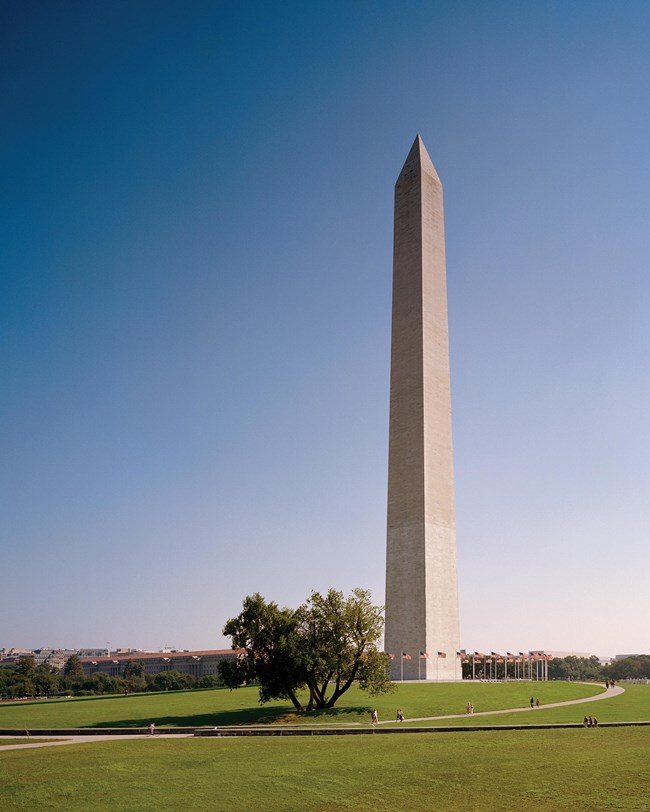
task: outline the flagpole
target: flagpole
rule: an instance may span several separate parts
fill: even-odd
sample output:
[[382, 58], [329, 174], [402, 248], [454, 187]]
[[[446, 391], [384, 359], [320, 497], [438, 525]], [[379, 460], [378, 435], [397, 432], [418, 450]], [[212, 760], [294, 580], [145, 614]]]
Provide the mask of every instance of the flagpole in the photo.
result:
[[401, 669], [400, 674], [400, 681], [404, 682], [403, 681], [403, 669], [404, 653], [405, 652], [401, 651], [400, 656], [400, 665]]

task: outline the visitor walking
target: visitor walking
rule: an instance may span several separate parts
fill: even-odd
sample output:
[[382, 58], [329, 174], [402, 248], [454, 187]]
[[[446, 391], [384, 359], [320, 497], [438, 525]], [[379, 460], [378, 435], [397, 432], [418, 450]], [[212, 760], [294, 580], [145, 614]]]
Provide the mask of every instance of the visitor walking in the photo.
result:
[[148, 731], [151, 736], [155, 735], [155, 722], [154, 724], [153, 722], [148, 725]]
[[371, 724], [373, 725], [377, 725], [378, 723], [378, 715], [377, 711], [374, 707], [371, 712]]

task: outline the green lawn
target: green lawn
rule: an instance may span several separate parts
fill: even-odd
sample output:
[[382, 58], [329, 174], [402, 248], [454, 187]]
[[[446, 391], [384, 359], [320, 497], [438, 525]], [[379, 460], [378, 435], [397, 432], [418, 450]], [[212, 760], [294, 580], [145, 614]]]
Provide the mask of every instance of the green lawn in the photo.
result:
[[70, 699], [0, 704], [0, 728], [22, 729], [92, 727], [144, 727], [153, 720], [159, 726], [206, 726], [263, 723], [335, 723], [368, 724], [371, 707], [376, 706], [381, 720], [394, 719], [397, 707], [403, 707], [407, 718], [463, 713], [467, 702], [471, 700], [477, 711], [526, 706], [532, 693], [543, 702], [555, 702], [597, 694], [604, 690], [601, 686], [559, 682], [542, 683], [472, 684], [465, 683], [417, 684], [398, 685], [395, 693], [374, 698], [355, 687], [346, 693], [331, 711], [297, 715], [286, 702], [274, 702], [259, 706], [257, 688], [244, 688], [234, 691], [224, 689]]
[[[599, 722], [634, 721], [650, 721], [650, 685], [624, 685], [625, 693], [608, 699], [604, 699], [597, 702], [559, 708], [545, 709], [541, 707], [532, 711], [475, 718], [466, 718], [446, 721], [445, 725], [487, 724], [492, 725], [552, 723], [573, 723], [582, 722], [584, 716], [595, 716]], [[539, 688], [540, 699], [544, 696], [544, 688]]]
[[243, 812], [258, 809], [268, 812], [319, 812], [412, 809], [448, 812], [491, 809], [590, 812], [647, 810], [650, 793], [650, 729], [643, 728], [587, 730], [549, 730], [338, 737], [239, 739], [147, 739], [83, 744], [31, 750], [19, 749], [0, 753], [0, 806], [4, 812], [35, 810], [159, 812], [163, 810], [201, 810]]

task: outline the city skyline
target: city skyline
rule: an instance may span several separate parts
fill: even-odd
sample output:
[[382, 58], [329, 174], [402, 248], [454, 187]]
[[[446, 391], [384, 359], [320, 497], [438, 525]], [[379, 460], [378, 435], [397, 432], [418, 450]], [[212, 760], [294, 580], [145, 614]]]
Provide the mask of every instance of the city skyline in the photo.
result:
[[650, 119], [643, 104], [650, 81], [650, 9], [639, 1], [617, 8], [600, 1], [533, 7], [507, 3], [331, 5], [317, 12], [298, 4], [149, 3], [92, 7], [80, 2], [3, 9], [0, 158], [3, 184], [0, 253], [0, 445], [0, 541], [3, 551], [2, 646], [115, 646], [219, 649], [228, 645], [220, 629], [254, 590], [280, 605], [298, 606], [315, 589], [367, 587], [380, 604], [384, 594], [393, 188], [396, 170], [419, 130], [444, 185], [461, 643], [466, 649], [644, 651], [647, 590], [648, 403], [650, 162], [646, 153]]

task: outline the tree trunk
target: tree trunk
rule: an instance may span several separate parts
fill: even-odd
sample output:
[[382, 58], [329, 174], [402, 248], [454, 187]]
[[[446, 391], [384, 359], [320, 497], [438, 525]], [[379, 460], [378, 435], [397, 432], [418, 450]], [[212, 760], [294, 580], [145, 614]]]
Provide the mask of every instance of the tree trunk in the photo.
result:
[[302, 712], [303, 710], [302, 706], [295, 694], [292, 690], [288, 690], [287, 693], [295, 708], [297, 712]]

